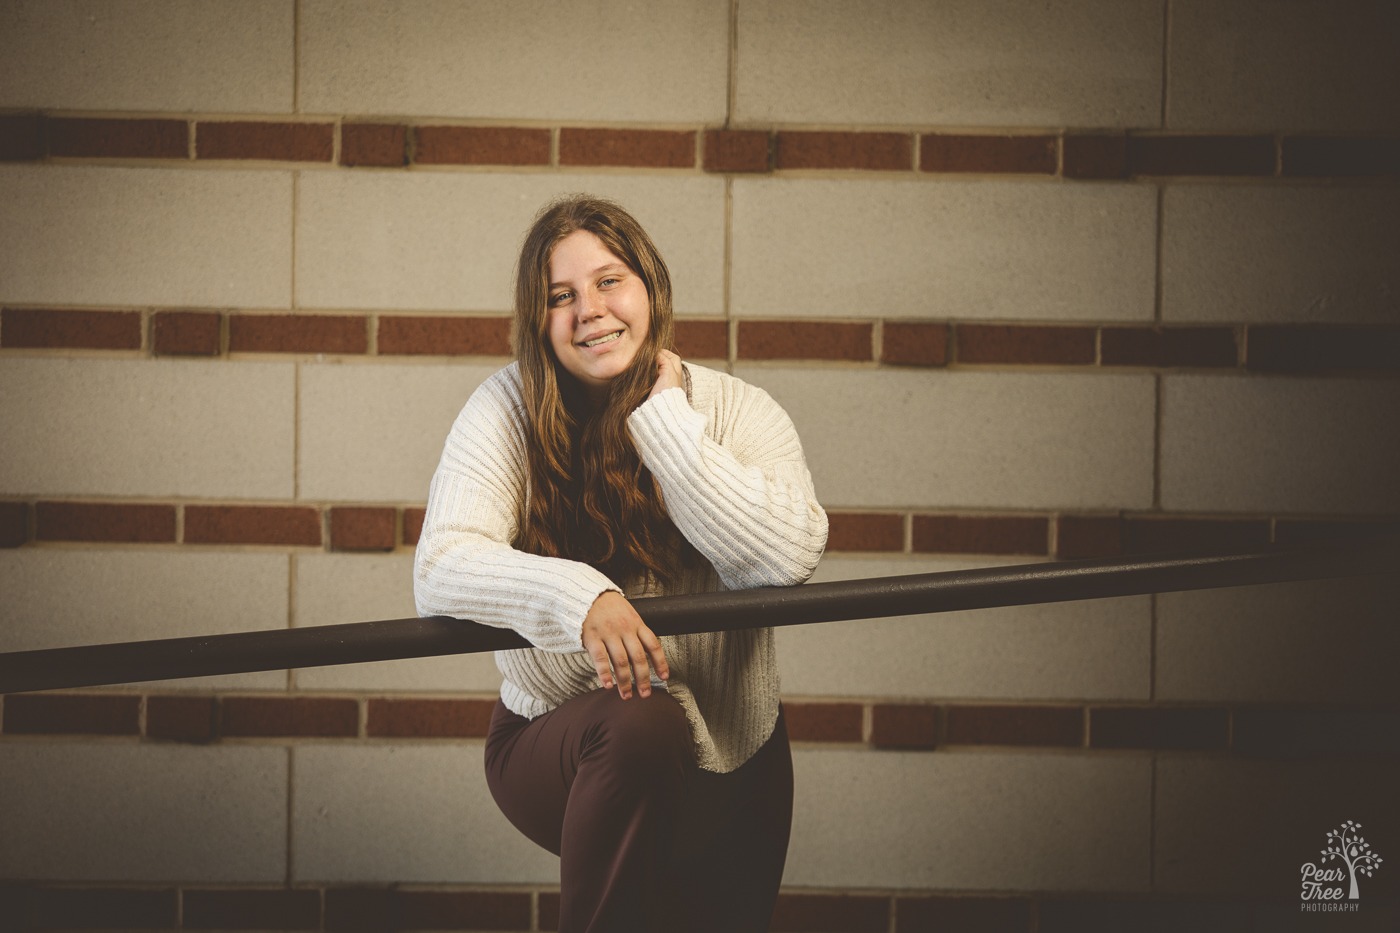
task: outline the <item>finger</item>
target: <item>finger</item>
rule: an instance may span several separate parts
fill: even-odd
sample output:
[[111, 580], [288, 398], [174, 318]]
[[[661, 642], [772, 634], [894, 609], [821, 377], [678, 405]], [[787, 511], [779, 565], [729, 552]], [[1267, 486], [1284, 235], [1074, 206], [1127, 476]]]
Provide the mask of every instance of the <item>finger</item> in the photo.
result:
[[585, 646], [594, 663], [601, 686], [605, 689], [611, 689], [613, 685], [613, 678], [606, 648], [601, 641], [594, 641], [591, 647]]
[[626, 641], [629, 653], [630, 666], [635, 677], [638, 692], [643, 698], [651, 694], [650, 671], [647, 652], [639, 639], [631, 638]]
[[639, 639], [650, 657], [652, 669], [656, 671], [657, 675], [664, 681], [669, 679], [669, 667], [664, 650], [659, 638], [647, 627], [643, 625], [638, 632]]
[[631, 695], [633, 683], [633, 677], [629, 662], [629, 657], [626, 649], [619, 638], [608, 642], [608, 653], [611, 659], [619, 693], [623, 699], [628, 699]]

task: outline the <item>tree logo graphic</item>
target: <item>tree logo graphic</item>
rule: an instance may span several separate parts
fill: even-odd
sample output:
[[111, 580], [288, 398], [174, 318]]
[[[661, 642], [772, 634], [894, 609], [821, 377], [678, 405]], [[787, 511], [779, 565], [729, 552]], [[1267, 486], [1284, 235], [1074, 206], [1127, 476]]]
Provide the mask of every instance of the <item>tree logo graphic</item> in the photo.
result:
[[[1361, 824], [1347, 820], [1336, 830], [1327, 832], [1327, 847], [1322, 850], [1319, 864], [1307, 863], [1302, 868], [1302, 897], [1304, 901], [1337, 901], [1344, 897], [1342, 887], [1332, 885], [1349, 880], [1349, 893], [1344, 896], [1353, 902], [1359, 899], [1358, 876], [1371, 877], [1384, 861], [1359, 834]], [[1326, 867], [1328, 862], [1342, 862], [1347, 867], [1344, 873], [1340, 866]]]
[[1349, 899], [1355, 900], [1359, 898], [1357, 875], [1362, 873], [1369, 879], [1383, 860], [1371, 850], [1370, 844], [1356, 834], [1362, 825], [1351, 821], [1346, 821], [1339, 830], [1328, 832], [1329, 845], [1322, 853], [1324, 863], [1334, 859], [1344, 860], [1350, 875], [1350, 888]]

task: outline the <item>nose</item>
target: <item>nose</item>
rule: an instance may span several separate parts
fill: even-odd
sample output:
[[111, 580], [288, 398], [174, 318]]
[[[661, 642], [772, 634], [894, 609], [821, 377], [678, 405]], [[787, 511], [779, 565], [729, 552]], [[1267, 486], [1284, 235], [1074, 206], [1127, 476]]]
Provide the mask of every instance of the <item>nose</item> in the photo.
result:
[[603, 303], [599, 295], [591, 289], [580, 293], [576, 305], [577, 320], [581, 322], [595, 319], [603, 315]]

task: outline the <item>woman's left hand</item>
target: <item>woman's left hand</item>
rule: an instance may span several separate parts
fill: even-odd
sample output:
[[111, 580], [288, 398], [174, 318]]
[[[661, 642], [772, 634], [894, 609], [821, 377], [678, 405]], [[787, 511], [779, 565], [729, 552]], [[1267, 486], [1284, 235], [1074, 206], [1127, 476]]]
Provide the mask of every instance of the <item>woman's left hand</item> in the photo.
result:
[[684, 386], [684, 377], [681, 358], [674, 352], [662, 349], [658, 351], [657, 358], [658, 377], [648, 397], [652, 397], [670, 388]]

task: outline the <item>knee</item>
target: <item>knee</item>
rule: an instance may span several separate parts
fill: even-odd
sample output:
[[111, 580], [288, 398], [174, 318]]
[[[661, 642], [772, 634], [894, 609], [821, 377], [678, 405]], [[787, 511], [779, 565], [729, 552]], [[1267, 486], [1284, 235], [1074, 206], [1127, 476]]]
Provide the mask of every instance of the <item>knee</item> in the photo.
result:
[[675, 700], [663, 694], [655, 694], [649, 698], [634, 697], [625, 701], [610, 691], [599, 698], [603, 714], [597, 721], [584, 752], [585, 759], [606, 760], [621, 773], [639, 781], [655, 782], [673, 778], [679, 781], [695, 762], [693, 742], [685, 712]]

